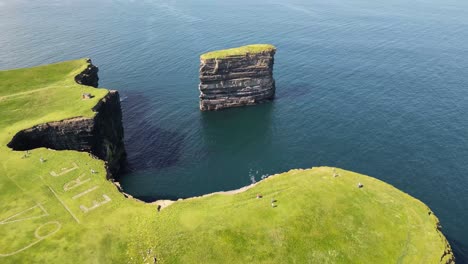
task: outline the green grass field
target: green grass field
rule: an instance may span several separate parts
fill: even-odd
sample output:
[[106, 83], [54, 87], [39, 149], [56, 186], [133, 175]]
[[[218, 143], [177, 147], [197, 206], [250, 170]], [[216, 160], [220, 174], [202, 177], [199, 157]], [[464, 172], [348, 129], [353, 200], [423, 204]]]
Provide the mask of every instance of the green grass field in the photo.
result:
[[200, 57], [202, 60], [213, 59], [220, 59], [233, 56], [238, 56], [263, 52], [267, 51], [276, 50], [275, 46], [268, 44], [251, 44], [253, 45], [248, 45], [240, 47], [234, 48], [215, 51], [209, 52], [201, 55]]
[[[445, 238], [437, 229], [438, 220], [423, 203], [379, 180], [356, 173], [337, 169], [338, 177], [333, 177], [333, 169], [328, 167], [292, 171], [270, 177], [244, 192], [233, 194], [220, 194], [178, 201], [157, 213], [156, 205], [125, 198], [106, 178], [104, 164], [85, 153], [36, 149], [25, 159], [24, 152], [11, 151], [6, 145], [18, 131], [42, 123], [80, 116], [93, 116], [92, 108], [108, 91], [75, 84], [73, 77], [87, 67], [85, 59], [32, 68], [0, 72], [0, 263], [154, 263], [154, 258], [160, 263], [444, 263], [450, 256], [441, 258], [449, 247]], [[81, 100], [82, 92], [89, 92], [97, 96], [90, 100]], [[270, 206], [272, 199], [276, 200], [275, 207]], [[364, 188], [356, 188], [360, 181]], [[256, 199], [259, 192], [264, 198]], [[41, 157], [47, 161], [40, 162]]]

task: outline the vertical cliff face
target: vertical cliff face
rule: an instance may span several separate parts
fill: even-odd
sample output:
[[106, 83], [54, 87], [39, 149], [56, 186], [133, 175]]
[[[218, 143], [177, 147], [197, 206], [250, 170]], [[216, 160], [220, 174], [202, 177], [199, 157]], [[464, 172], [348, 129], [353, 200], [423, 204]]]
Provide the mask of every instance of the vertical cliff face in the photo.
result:
[[117, 173], [125, 159], [126, 155], [124, 144], [124, 133], [122, 121], [122, 116], [119, 93], [112, 89], [107, 96], [103, 98], [100, 102], [94, 109], [97, 113], [93, 121], [94, 126], [93, 135], [95, 140], [91, 148], [91, 153], [103, 160], [107, 161], [109, 169], [114, 176]]
[[[122, 121], [122, 115], [119, 96], [119, 92], [111, 90], [93, 109], [96, 113], [95, 118], [87, 118], [79, 117], [60, 121], [41, 124], [21, 131], [16, 134], [7, 146], [15, 150], [27, 150], [42, 147], [59, 150], [75, 150], [88, 152], [101, 159], [107, 162], [108, 169], [112, 175], [116, 175], [120, 167], [126, 156], [123, 140], [124, 136]], [[75, 80], [80, 83], [87, 85], [97, 85], [97, 68], [91, 64], [83, 73], [76, 76]]]
[[98, 74], [98, 67], [94, 66], [91, 61], [90, 59], [87, 60], [88, 64], [88, 67], [83, 71], [76, 76], [75, 77], [75, 81], [80, 84], [94, 87], [98, 87], [98, 79], [99, 81]]
[[[222, 53], [209, 53], [206, 56], [202, 54], [200, 68], [200, 110], [204, 111], [209, 110], [217, 110], [225, 108], [251, 105], [271, 100], [275, 97], [275, 82], [273, 75], [274, 56], [276, 51], [274, 47], [270, 46], [266, 49], [262, 50], [249, 51], [250, 45], [236, 49], [232, 49], [224, 51], [218, 51]], [[216, 56], [216, 54], [220, 54], [223, 56]]]

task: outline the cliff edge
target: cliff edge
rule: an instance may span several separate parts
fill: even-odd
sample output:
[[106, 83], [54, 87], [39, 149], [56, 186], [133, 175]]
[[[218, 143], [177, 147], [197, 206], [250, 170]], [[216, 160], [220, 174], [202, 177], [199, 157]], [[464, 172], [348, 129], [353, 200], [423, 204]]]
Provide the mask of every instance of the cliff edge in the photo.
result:
[[[124, 137], [120, 99], [118, 91], [111, 90], [91, 109], [96, 113], [94, 117], [79, 117], [73, 118], [41, 124], [19, 131], [7, 145], [14, 150], [29, 150], [42, 147], [58, 150], [74, 150], [88, 152], [105, 161], [111, 175], [115, 175], [119, 171], [120, 167], [126, 156], [123, 139]], [[98, 82], [98, 68], [88, 59], [86, 68], [75, 77], [75, 81], [79, 84], [90, 86], [97, 88]]]
[[[158, 204], [146, 204], [133, 199], [128, 199], [118, 191], [115, 184], [105, 178], [108, 174], [103, 160], [91, 157], [88, 153], [71, 150], [56, 151], [48, 148], [36, 148], [29, 151], [14, 151], [6, 144], [21, 145], [26, 149], [42, 139], [53, 148], [63, 147], [90, 150], [94, 155], [110, 161], [122, 156], [123, 146], [118, 143], [122, 136], [118, 94], [108, 90], [77, 84], [75, 77], [84, 71], [96, 72], [85, 59], [23, 69], [0, 71], [0, 249], [0, 263], [30, 263], [32, 258], [39, 263], [220, 263], [227, 262], [250, 263], [454, 263], [451, 247], [441, 232], [438, 219], [430, 209], [420, 201], [377, 179], [337, 168], [322, 167], [305, 170], [294, 170], [270, 177], [244, 190], [178, 201], [158, 212]], [[92, 74], [86, 74], [92, 84], [96, 80]], [[92, 94], [87, 98], [82, 98], [82, 94]], [[105, 155], [97, 150], [106, 150]]]
[[200, 56], [200, 83], [199, 87], [200, 93], [200, 110], [204, 111], [249, 105], [253, 105], [259, 103], [272, 100], [275, 94], [275, 82], [273, 75], [274, 56], [276, 52], [275, 46], [264, 44], [257, 44], [231, 49], [209, 52]]

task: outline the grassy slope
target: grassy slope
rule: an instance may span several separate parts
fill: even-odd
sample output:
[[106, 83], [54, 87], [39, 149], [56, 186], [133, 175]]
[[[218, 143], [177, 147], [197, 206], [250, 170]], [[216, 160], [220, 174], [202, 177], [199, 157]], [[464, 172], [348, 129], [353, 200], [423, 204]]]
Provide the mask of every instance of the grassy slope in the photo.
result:
[[[142, 263], [145, 259], [152, 264], [152, 256], [156, 255], [159, 263], [309, 263], [437, 263], [446, 247], [446, 240], [436, 229], [437, 218], [421, 202], [378, 180], [355, 173], [339, 170], [341, 177], [333, 178], [331, 168], [324, 167], [307, 170], [295, 170], [267, 179], [245, 192], [233, 195], [218, 194], [211, 196], [180, 201], [157, 213], [155, 206], [124, 198], [105, 177], [104, 164], [84, 153], [39, 149], [33, 150], [30, 157], [22, 158], [23, 152], [12, 151], [5, 146], [17, 131], [40, 123], [78, 116], [93, 116], [91, 109], [108, 91], [77, 85], [71, 78], [87, 66], [85, 59], [36, 68], [0, 72], [0, 263], [25, 263], [33, 260], [38, 263]], [[93, 200], [102, 201], [104, 193], [112, 200], [85, 214], [80, 208], [80, 204], [91, 208]], [[83, 174], [82, 180], [90, 180], [66, 192], [65, 185]], [[74, 161], [79, 168], [54, 178], [50, 171], [60, 172], [71, 167]], [[80, 100], [82, 91], [91, 92], [97, 96], [91, 100]], [[73, 196], [97, 186], [96, 190], [73, 200]], [[270, 206], [271, 198], [278, 200], [276, 209]], [[366, 185], [361, 190], [356, 187], [357, 181]], [[256, 200], [255, 193], [262, 193], [264, 198]], [[23, 211], [7, 223], [5, 219]], [[47, 158], [47, 163], [38, 162], [40, 157]], [[98, 174], [90, 174], [91, 169], [97, 170]]]
[[213, 59], [219, 59], [228, 57], [233, 56], [237, 56], [249, 54], [259, 53], [261, 52], [274, 50], [276, 49], [273, 45], [267, 44], [252, 44], [254, 45], [249, 45], [236, 48], [227, 49], [209, 52], [201, 55], [200, 57], [202, 60]]

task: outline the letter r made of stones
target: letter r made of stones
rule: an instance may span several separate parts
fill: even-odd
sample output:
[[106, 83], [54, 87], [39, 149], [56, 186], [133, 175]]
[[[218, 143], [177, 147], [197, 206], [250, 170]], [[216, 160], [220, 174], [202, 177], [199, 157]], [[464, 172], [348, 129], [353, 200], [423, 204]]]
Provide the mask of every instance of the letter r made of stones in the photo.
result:
[[82, 174], [82, 175], [71, 181], [67, 183], [63, 186], [64, 191], [68, 191], [80, 186], [91, 180], [90, 178], [83, 179], [85, 176], [85, 174]]

